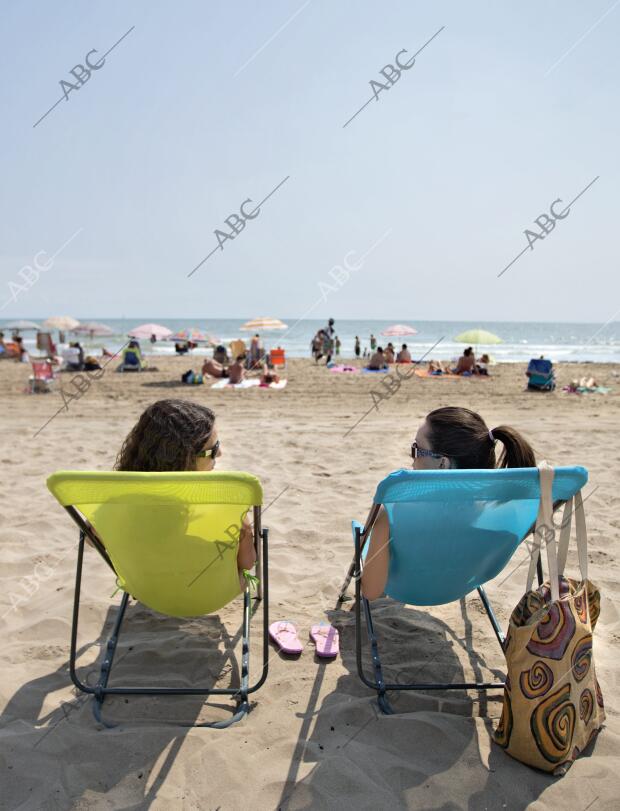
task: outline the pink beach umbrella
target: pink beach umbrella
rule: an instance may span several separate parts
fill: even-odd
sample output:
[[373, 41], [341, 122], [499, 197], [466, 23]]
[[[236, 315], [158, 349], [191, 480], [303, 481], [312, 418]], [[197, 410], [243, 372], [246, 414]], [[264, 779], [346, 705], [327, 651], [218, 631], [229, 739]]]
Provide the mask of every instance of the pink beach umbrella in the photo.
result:
[[385, 330], [381, 332], [381, 335], [391, 337], [399, 337], [404, 336], [413, 335], [417, 334], [417, 330], [407, 325], [397, 324], [389, 327]]
[[160, 325], [153, 323], [147, 323], [135, 327], [128, 332], [128, 336], [137, 339], [150, 339], [153, 334], [158, 341], [166, 339], [172, 335], [172, 330]]

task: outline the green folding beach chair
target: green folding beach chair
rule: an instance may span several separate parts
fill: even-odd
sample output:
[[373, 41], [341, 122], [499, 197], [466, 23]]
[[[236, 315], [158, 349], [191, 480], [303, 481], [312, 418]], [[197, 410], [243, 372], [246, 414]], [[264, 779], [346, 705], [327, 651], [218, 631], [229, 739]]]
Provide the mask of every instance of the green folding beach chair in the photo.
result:
[[[165, 473], [60, 471], [47, 478], [48, 488], [80, 528], [70, 654], [70, 672], [73, 683], [82, 691], [94, 695], [94, 715], [102, 724], [101, 711], [105, 695], [224, 695], [233, 697], [237, 705], [232, 717], [224, 721], [196, 725], [224, 728], [244, 717], [249, 708], [248, 696], [262, 686], [268, 674], [268, 530], [261, 527], [262, 488], [258, 479], [246, 473], [228, 472], [183, 472]], [[263, 662], [260, 677], [252, 686], [249, 681], [250, 581], [243, 592], [242, 646], [240, 686], [233, 688], [108, 686], [121, 625], [130, 597], [158, 612], [176, 617], [194, 617], [217, 612], [241, 593], [237, 565], [237, 553], [242, 520], [251, 509], [253, 513], [253, 528], [256, 553], [257, 600], [263, 600]], [[82, 683], [76, 673], [77, 632], [85, 539], [90, 541], [113, 571], [123, 595], [112, 633], [107, 645], [98, 681], [94, 687]]]

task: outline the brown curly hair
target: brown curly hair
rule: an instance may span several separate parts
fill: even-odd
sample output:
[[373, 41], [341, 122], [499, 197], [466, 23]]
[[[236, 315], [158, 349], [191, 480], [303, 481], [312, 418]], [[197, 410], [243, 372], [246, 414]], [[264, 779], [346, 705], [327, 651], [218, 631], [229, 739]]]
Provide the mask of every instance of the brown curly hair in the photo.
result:
[[207, 407], [191, 402], [178, 399], [164, 399], [151, 404], [143, 413], [126, 438], [116, 460], [115, 469], [121, 471], [139, 471], [143, 472], [166, 471], [181, 471], [196, 470], [196, 454], [203, 449], [213, 430], [215, 419], [215, 413]]

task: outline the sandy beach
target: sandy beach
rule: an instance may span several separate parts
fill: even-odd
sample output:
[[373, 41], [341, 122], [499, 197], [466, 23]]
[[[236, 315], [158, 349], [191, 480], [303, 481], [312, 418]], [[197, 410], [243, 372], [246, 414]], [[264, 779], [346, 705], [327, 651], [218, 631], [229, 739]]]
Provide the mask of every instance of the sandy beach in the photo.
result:
[[[179, 379], [193, 359], [156, 357], [157, 371], [121, 376], [112, 367], [34, 436], [63, 404], [60, 394], [25, 395], [30, 365], [1, 362], [3, 496], [0, 511], [2, 566], [1, 808], [24, 811], [71, 809], [320, 809], [618, 809], [618, 754], [620, 750], [619, 687], [620, 498], [618, 494], [620, 379], [611, 364], [562, 364], [557, 368], [558, 390], [549, 394], [526, 393], [523, 364], [495, 365], [491, 379], [410, 379], [374, 410], [370, 392], [379, 389], [378, 375], [334, 374], [305, 360], [289, 361], [285, 390], [211, 390], [208, 385], [183, 387]], [[351, 559], [350, 519], [365, 519], [377, 483], [393, 469], [410, 466], [409, 446], [426, 412], [443, 405], [463, 405], [480, 412], [491, 427], [507, 422], [530, 438], [540, 459], [563, 465], [583, 464], [591, 475], [585, 491], [591, 578], [601, 589], [602, 605], [594, 646], [597, 671], [606, 704], [607, 727], [562, 780], [539, 773], [509, 758], [490, 741], [501, 710], [501, 692], [395, 695], [393, 718], [378, 714], [374, 697], [359, 681], [355, 668], [352, 602], [335, 612], [337, 591]], [[110, 470], [124, 436], [147, 404], [167, 396], [194, 399], [215, 409], [223, 452], [220, 469], [254, 472], [263, 484], [270, 539], [271, 616], [295, 621], [306, 646], [299, 660], [286, 660], [272, 647], [268, 681], [253, 698], [253, 710], [243, 722], [223, 731], [181, 726], [225, 717], [228, 709], [194, 698], [108, 698], [104, 710], [116, 729], [98, 728], [87, 700], [73, 691], [67, 669], [78, 530], [46, 489], [45, 478], [57, 469]], [[378, 599], [375, 615], [389, 680], [493, 678], [503, 674], [504, 660], [477, 596], [429, 610]], [[113, 678], [124, 682], [229, 685], [233, 669], [228, 651], [239, 642], [240, 599], [215, 616], [183, 621], [162, 617], [133, 602], [120, 640]], [[112, 575], [93, 550], [88, 549], [79, 640], [84, 676], [96, 666], [120, 600]], [[520, 547], [508, 568], [487, 588], [503, 628], [524, 589], [526, 549]], [[341, 630], [341, 656], [328, 664], [317, 659], [308, 636], [310, 626], [324, 618]], [[562, 385], [586, 374], [612, 392], [580, 396], [561, 392]], [[259, 664], [259, 615], [255, 616], [251, 667]], [[576, 551], [570, 551], [567, 570], [576, 574]]]

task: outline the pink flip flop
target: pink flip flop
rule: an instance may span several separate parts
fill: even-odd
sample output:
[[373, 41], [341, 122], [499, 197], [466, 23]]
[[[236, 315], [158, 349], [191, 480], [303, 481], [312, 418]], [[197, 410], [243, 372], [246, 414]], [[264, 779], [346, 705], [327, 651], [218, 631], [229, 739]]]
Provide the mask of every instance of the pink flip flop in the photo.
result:
[[296, 628], [294, 624], [286, 619], [272, 623], [269, 627], [269, 636], [278, 646], [282, 652], [288, 655], [297, 655], [302, 653], [303, 647], [298, 637]]
[[324, 658], [333, 658], [337, 656], [339, 652], [339, 633], [337, 629], [331, 625], [326, 623], [311, 626], [310, 635], [311, 639], [315, 642], [317, 656]]

